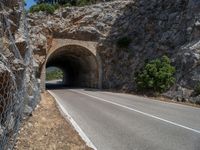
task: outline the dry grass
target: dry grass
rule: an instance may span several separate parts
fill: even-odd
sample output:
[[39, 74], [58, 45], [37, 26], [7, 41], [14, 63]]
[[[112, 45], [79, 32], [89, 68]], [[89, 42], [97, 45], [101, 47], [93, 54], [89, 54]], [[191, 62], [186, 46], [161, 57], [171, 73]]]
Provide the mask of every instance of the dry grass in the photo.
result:
[[46, 93], [42, 94], [42, 99], [38, 108], [37, 108], [33, 114], [33, 116], [26, 120], [23, 125], [19, 134], [19, 138], [18, 138], [15, 150], [91, 150], [91, 148], [88, 148], [84, 142], [73, 128], [70, 123], [67, 122], [61, 115], [58, 109], [54, 100], [50, 95], [50, 94], [46, 92]]

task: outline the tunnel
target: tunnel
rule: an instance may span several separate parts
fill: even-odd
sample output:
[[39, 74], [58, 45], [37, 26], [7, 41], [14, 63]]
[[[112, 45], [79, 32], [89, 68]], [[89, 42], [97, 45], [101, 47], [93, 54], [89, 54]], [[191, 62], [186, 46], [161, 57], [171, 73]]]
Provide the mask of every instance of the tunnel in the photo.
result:
[[90, 88], [96, 88], [98, 87], [99, 75], [99, 69], [97, 59], [95, 55], [90, 51], [87, 48], [75, 45], [69, 45], [60, 48], [54, 51], [48, 58], [46, 64], [46, 68], [51, 67], [55, 67], [60, 68], [63, 72], [63, 84], [65, 87]]

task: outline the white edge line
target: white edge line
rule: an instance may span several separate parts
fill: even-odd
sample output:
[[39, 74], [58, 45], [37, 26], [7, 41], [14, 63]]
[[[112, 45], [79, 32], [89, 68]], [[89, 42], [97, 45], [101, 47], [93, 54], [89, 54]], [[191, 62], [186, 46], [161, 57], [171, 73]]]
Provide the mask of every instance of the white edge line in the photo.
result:
[[102, 98], [90, 95], [86, 93], [74, 90], [71, 90], [71, 91], [81, 94], [97, 99], [101, 101], [109, 103], [123, 108], [139, 113], [152, 118], [168, 123], [182, 128], [192, 131], [196, 133], [200, 134], [200, 130], [197, 130], [183, 125], [167, 120], [153, 115], [137, 110], [123, 105], [113, 102], [106, 100]]
[[80, 127], [70, 115], [67, 111], [62, 105], [59, 101], [58, 99], [60, 98], [58, 97], [52, 92], [48, 90], [47, 90], [54, 98], [62, 115], [64, 116], [64, 118], [70, 121], [72, 125], [81, 137], [85, 142], [87, 146], [95, 150], [97, 150], [97, 149], [93, 143], [91, 141]]
[[[177, 102], [172, 99], [172, 101], [165, 101], [157, 99], [154, 99], [151, 97], [148, 98], [147, 96], [143, 96], [127, 93], [116, 93], [122, 96], [124, 95], [125, 96], [131, 96], [137, 98], [142, 98], [146, 101], [149, 101], [150, 98], [151, 101], [158, 102], [164, 104], [175, 105], [187, 108], [190, 108], [199, 110], [200, 108], [195, 106], [189, 105], [182, 103], [175, 103]], [[110, 93], [109, 91], [102, 91], [104, 92], [100, 91], [102, 93], [110, 94], [110, 95], [114, 93], [115, 92]]]

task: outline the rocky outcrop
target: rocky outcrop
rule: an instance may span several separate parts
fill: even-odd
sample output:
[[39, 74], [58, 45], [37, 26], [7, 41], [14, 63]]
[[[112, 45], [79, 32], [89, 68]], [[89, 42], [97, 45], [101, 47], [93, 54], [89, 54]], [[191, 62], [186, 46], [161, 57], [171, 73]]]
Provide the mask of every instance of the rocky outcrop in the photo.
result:
[[47, 15], [46, 13], [42, 12], [31, 14], [29, 14], [30, 32], [31, 39], [33, 48], [35, 53], [35, 56], [40, 64], [42, 62], [46, 59], [44, 57], [51, 45], [52, 38], [66, 38], [87, 41], [98, 41], [101, 39], [107, 37], [115, 21], [115, 17], [116, 19], [118, 14], [119, 16], [121, 10], [130, 2], [128, 1], [118, 1], [114, 2], [102, 3], [90, 6], [80, 7], [68, 7], [58, 10], [52, 15]]
[[[176, 85], [169, 90], [165, 95], [175, 99], [182, 99], [183, 101], [194, 100], [191, 96], [192, 91], [198, 82], [200, 81], [199, 66], [200, 59], [199, 58], [200, 51], [199, 50], [199, 39], [200, 35], [199, 33], [200, 29], [198, 24], [199, 20], [199, 14], [200, 2], [193, 0], [160, 0], [156, 1], [150, 0], [135, 0], [134, 4], [128, 4], [121, 15], [117, 18], [108, 38], [102, 43], [111, 43], [111, 41], [116, 41], [121, 35], [126, 36], [132, 39], [132, 41], [128, 48], [123, 49], [117, 48], [112, 44], [105, 49], [102, 58], [106, 58], [109, 51], [112, 52], [107, 58], [107, 60], [111, 60], [104, 66], [110, 66], [110, 64], [113, 71], [108, 73], [108, 77], [111, 82], [108, 86], [115, 87], [118, 83], [119, 88], [123, 87], [128, 90], [135, 89], [133, 80], [135, 72], [143, 66], [145, 60], [150, 60], [164, 55], [168, 55], [176, 68]], [[116, 65], [117, 60], [122, 60]], [[200, 101], [200, 99], [195, 99], [195, 102]], [[132, 70], [130, 74], [129, 70]]]
[[[44, 62], [46, 53], [51, 46], [51, 40], [54, 38], [65, 38], [88, 41], [97, 41], [98, 43], [97, 49], [102, 61], [103, 71], [103, 88], [113, 88], [122, 89], [128, 91], [132, 91], [136, 89], [134, 78], [136, 72], [143, 66], [145, 61], [159, 57], [165, 54], [170, 57], [177, 71], [175, 76], [176, 78], [176, 84], [164, 95], [173, 98], [196, 102], [200, 100], [198, 97], [192, 98], [191, 94], [197, 82], [200, 82], [200, 50], [200, 19], [199, 15], [200, 11], [200, 2], [196, 0], [126, 0], [122, 1], [117, 1], [102, 3], [84, 7], [71, 7], [63, 8], [57, 11], [52, 15], [47, 15], [41, 12], [32, 14], [29, 14], [29, 18], [32, 42], [38, 62]], [[120, 37], [129, 37], [131, 41], [130, 45], [126, 48], [118, 47], [116, 43]]]
[[[0, 149], [12, 149], [15, 143], [15, 139], [19, 129], [22, 118], [26, 116], [31, 114], [37, 103], [38, 102], [40, 93], [39, 88], [35, 74], [36, 69], [33, 64], [33, 54], [29, 43], [28, 32], [26, 28], [25, 15], [23, 8], [23, 2], [19, 0], [2, 0], [0, 3], [0, 117]], [[29, 107], [32, 111], [29, 111], [28, 115], [24, 108]]]

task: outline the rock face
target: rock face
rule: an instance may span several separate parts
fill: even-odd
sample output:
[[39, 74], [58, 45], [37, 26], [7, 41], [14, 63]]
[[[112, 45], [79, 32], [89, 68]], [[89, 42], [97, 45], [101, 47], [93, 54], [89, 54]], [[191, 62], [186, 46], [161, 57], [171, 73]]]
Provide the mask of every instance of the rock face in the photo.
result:
[[[24, 107], [29, 107], [33, 110], [39, 99], [39, 95], [40, 93], [36, 78], [34, 73], [36, 68], [34, 68], [33, 63], [32, 51], [29, 44], [28, 32], [26, 28], [25, 15], [23, 8], [23, 3], [19, 0], [2, 0], [0, 3], [0, 149], [12, 149], [14, 145], [15, 139], [23, 117], [27, 115], [27, 110], [24, 111]], [[26, 101], [32, 101], [33, 105], [28, 104]], [[31, 100], [30, 96], [34, 97]]]
[[29, 14], [28, 20], [30, 25], [30, 33], [32, 46], [34, 50], [36, 58], [40, 64], [45, 60], [45, 56], [49, 49], [50, 49], [51, 45], [52, 38], [66, 38], [78, 40], [91, 41], [99, 41], [104, 38], [108, 35], [115, 21], [115, 18], [117, 18], [117, 15], [120, 15], [120, 11], [130, 2], [128, 1], [117, 1], [115, 2], [102, 3], [90, 6], [82, 7], [69, 7], [58, 10], [52, 15], [48, 15], [44, 12], [40, 12], [32, 14]]
[[[45, 60], [45, 56], [51, 46], [51, 40], [54, 38], [65, 38], [89, 41], [97, 41], [98, 43], [97, 49], [102, 61], [103, 71], [103, 88], [115, 88], [130, 91], [135, 90], [134, 74], [144, 65], [145, 60], [150, 60], [167, 54], [171, 59], [173, 64], [176, 68], [176, 83], [165, 95], [172, 98], [185, 100], [189, 100], [195, 102], [200, 101], [200, 99], [191, 97], [191, 94], [195, 86], [200, 80], [200, 9], [200, 2], [196, 0], [123, 0], [104, 3], [83, 7], [77, 7], [63, 8], [55, 12], [54, 15], [47, 15], [41, 12], [32, 14], [29, 14], [29, 19], [31, 31], [31, 37], [37, 60], [42, 64]], [[122, 37], [128, 37], [132, 40], [130, 44], [127, 48], [121, 48], [117, 46], [117, 40]]]

